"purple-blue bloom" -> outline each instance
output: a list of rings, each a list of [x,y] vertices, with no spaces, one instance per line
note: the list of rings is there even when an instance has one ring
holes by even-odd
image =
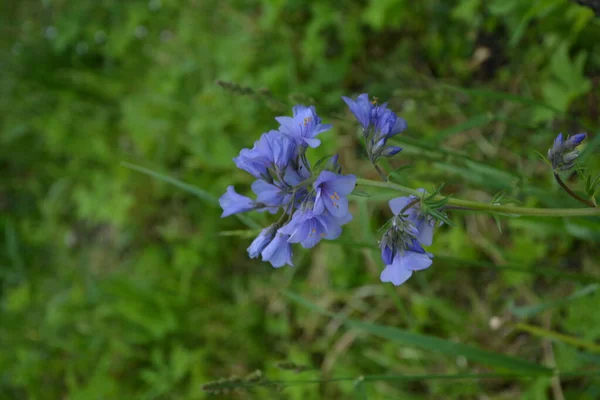
[[[296,146],[294,142],[277,130],[272,130],[267,133],[262,134],[259,140],[255,142],[252,149],[242,149],[237,157],[233,159],[237,167],[246,171],[256,178],[269,178],[269,168],[275,166],[280,171],[284,171],[286,167],[292,160],[296,151]]]
[[[278,268],[287,265],[293,266],[291,245],[288,241],[289,235],[278,232],[277,233],[270,243],[262,250],[262,260],[271,263],[273,267]]]
[[[407,127],[406,121],[387,108],[387,103],[379,104],[375,101],[371,102],[369,100],[368,94],[364,93],[357,97],[356,101],[346,97],[342,97],[363,128],[363,136],[365,136],[367,152],[372,163],[375,164],[379,157],[391,157],[403,149],[396,146],[386,146],[387,140],[395,135],[404,131]]]
[[[304,152],[307,147],[317,147],[321,141],[315,137],[322,132],[330,129],[332,125],[322,124],[313,106],[309,107],[298,105],[293,108],[293,117],[277,117],[276,120],[280,123],[279,130],[272,130],[261,135],[251,149],[242,149],[234,161],[239,168],[246,171],[256,178],[250,187],[256,195],[256,200],[240,195],[230,185],[218,201],[223,209],[223,217],[252,210],[276,212],[283,209],[283,215],[276,223],[262,230],[247,249],[250,258],[255,258],[261,255],[263,261],[269,262],[276,268],[293,264],[291,243],[299,243],[306,248],[312,248],[322,239],[337,239],[342,231],[342,226],[352,220],[346,196],[352,192],[356,183],[356,177],[352,175],[340,175],[341,169],[336,155],[332,157],[324,164],[320,161],[313,172]],[[284,224],[287,215],[288,222]]]
[[[386,107],[387,103],[380,105],[375,105],[371,113],[371,123],[374,125],[375,131],[374,141],[378,141],[382,139],[387,139],[405,130],[407,126],[406,121],[402,118],[399,117],[393,112]]]
[[[296,144],[316,148],[321,144],[320,140],[315,138],[318,134],[331,129],[332,125],[328,124],[321,124],[321,119],[316,112],[314,106],[307,107],[302,105],[296,105],[293,109],[293,117],[283,116],[274,118],[280,123],[279,131],[291,138]]]
[[[423,214],[421,210],[418,202],[402,213],[408,217],[406,219],[414,225],[417,233],[415,235],[419,242],[426,246],[430,246],[432,243],[434,229],[436,224],[436,220]],[[389,200],[389,207],[395,215],[399,215],[403,208],[418,198],[415,196],[408,196],[406,197],[400,197]],[[424,192],[424,189],[417,189],[421,192]]]
[[[363,131],[367,131],[368,128],[371,123],[371,112],[374,106],[371,102],[367,93],[364,93],[359,95],[355,101],[348,97],[342,96],[342,98],[363,128]]]
[[[431,245],[436,221],[422,212],[419,203],[410,204],[418,199],[415,195],[395,198],[389,201],[389,205],[394,214],[391,222],[391,226],[384,234],[380,243],[381,257],[386,267],[381,274],[381,281],[386,282],[391,282],[397,286],[409,279],[413,271],[428,268],[432,263],[433,256],[423,249],[422,245]],[[424,193],[424,188],[418,190]]]
[[[219,198],[219,203],[223,210],[221,217],[222,218],[235,214],[255,210],[261,212],[268,211],[272,214],[277,212],[278,208],[260,202],[254,201],[248,197],[238,194],[231,184],[227,189],[226,193]]]
[[[288,224],[279,229],[279,232],[290,235],[288,241],[291,243],[299,243],[305,248],[313,248],[322,238],[330,240],[336,239],[341,235],[342,231],[341,226],[351,221],[353,217],[348,213],[341,218],[336,218],[327,212],[316,214],[308,206],[295,212]]]
[[[402,284],[412,276],[413,271],[423,270],[429,267],[432,263],[432,255],[424,251],[422,247],[415,238],[412,243],[405,249],[396,251],[391,263],[387,264],[385,268],[381,273],[380,278],[382,282],[390,282],[397,286]]]
[[[250,258],[257,258],[272,240],[276,232],[277,228],[275,224],[262,230],[261,232],[250,245],[247,250]]]
[[[286,205],[289,201],[291,196],[291,190],[283,185],[274,183],[272,184],[260,179],[259,179],[252,183],[251,187],[253,191],[257,196],[257,202],[274,207],[278,207]]]
[[[562,133],[559,133],[555,140],[552,148],[548,150],[547,156],[551,163],[554,170],[561,171],[566,171],[572,169],[579,154],[579,151],[575,148],[587,137],[586,133],[581,133],[571,136],[564,140]]]
[[[227,189],[226,193],[222,195],[219,199],[219,203],[223,210],[221,217],[222,218],[235,214],[248,211],[253,210],[257,208],[256,203],[251,199],[245,196],[241,195],[237,193],[231,184]]]
[[[335,217],[340,218],[344,216],[348,213],[348,200],[346,196],[350,194],[354,189],[356,182],[356,177],[353,175],[339,175],[329,171],[322,171],[318,178],[313,184],[316,194],[314,205],[314,210],[315,214],[321,214],[325,209]]]

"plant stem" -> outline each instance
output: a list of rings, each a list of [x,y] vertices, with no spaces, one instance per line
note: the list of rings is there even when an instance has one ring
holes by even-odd
[[[596,207],[595,203],[589,200],[583,198],[572,191],[561,179],[559,175],[555,172],[554,175],[555,179],[560,186],[572,197],[582,203],[587,205],[591,207]]]
[[[373,164],[376,170],[384,182],[388,182],[388,178],[386,174],[382,171],[378,165],[374,164]]]
[[[421,199],[420,198],[416,198],[410,202],[405,206],[402,209],[399,213],[401,215],[410,208],[418,203],[420,203]]]
[[[507,214],[511,216],[529,216],[552,217],[596,216],[600,216],[600,208],[575,208],[571,209],[549,208],[537,208],[521,207],[509,205],[497,205],[477,202],[473,201],[449,198],[447,204],[451,206],[457,206],[471,210]],[[357,185],[361,185],[371,187],[387,188],[404,194],[420,196],[422,193],[407,187],[389,182],[382,182],[359,178],[356,181]],[[446,196],[438,195],[434,198],[441,201]]]

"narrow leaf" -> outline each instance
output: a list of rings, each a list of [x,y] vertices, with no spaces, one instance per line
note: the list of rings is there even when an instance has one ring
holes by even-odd
[[[166,182],[192,194],[205,201],[213,205],[219,206],[218,198],[211,194],[201,189],[187,183],[140,166],[126,162],[122,162],[121,164],[126,167],[145,174],[162,181]],[[250,228],[257,229],[261,226],[251,218],[245,215],[235,214],[238,219]]]
[[[527,332],[535,336],[556,341],[565,343],[573,346],[582,348],[595,353],[600,353],[600,345],[590,342],[585,341],[576,337],[552,331],[536,326],[523,323],[519,323],[515,325],[515,329]]]
[[[514,304],[509,304],[509,309],[512,314],[520,318],[528,318],[546,310],[559,307],[566,305],[575,300],[593,293],[597,291],[600,285],[596,284],[591,284],[562,299],[553,300],[534,305],[524,306],[514,306]]]
[[[487,114],[478,115],[466,121],[445,129],[439,131],[434,135],[433,140],[437,142],[440,142],[449,137],[459,133],[467,131],[471,129],[487,125],[489,123],[494,120],[494,116],[490,114],[486,113]]]
[[[375,324],[349,319],[345,319],[335,314],[321,308],[294,293],[285,291],[285,293],[292,301],[321,314],[340,319],[348,327],[360,330],[403,345],[411,346],[450,356],[462,356],[473,361],[496,368],[507,370],[520,371],[524,374],[545,375],[552,375],[552,370],[543,366],[518,358],[488,351],[479,348],[434,337],[413,333],[393,327]]]

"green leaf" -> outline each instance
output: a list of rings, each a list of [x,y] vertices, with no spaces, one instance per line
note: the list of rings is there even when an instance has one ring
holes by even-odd
[[[392,178],[398,178],[401,182],[402,174],[401,176],[400,172],[406,170],[413,168],[413,166],[411,165],[405,165],[403,166],[402,166],[393,170],[393,171],[388,174],[388,180],[392,180]]]
[[[508,308],[512,314],[520,318],[528,318],[546,310],[559,307],[566,305],[579,298],[586,296],[595,292],[600,288],[600,285],[596,284],[591,284],[562,299],[553,300],[534,305],[524,306],[515,306],[511,303]]]
[[[355,380],[353,384],[354,392],[354,396],[356,399],[363,400],[368,400],[368,395],[366,389],[366,387],[364,381],[364,377],[361,376]]]
[[[171,184],[183,190],[188,192],[209,203],[218,206],[219,204],[218,198],[211,194],[201,189],[189,184],[168,176],[134,164],[126,162],[122,162],[121,164],[126,167],[148,175],[154,178]],[[248,216],[239,214],[234,214],[238,219],[250,228],[258,229],[261,226]]]
[[[465,88],[444,83],[440,84],[446,88],[451,90],[460,92],[469,95],[479,97],[490,100],[506,101],[529,106],[532,107],[546,109],[557,112],[562,112],[547,103],[523,96],[505,92],[488,90],[486,89],[479,89]]]
[[[435,337],[413,333],[393,327],[375,324],[344,318],[321,308],[294,293],[286,291],[285,295],[293,301],[311,310],[333,318],[337,318],[350,328],[357,329],[406,346],[411,346],[450,356],[462,356],[470,360],[492,367],[505,370],[519,371],[523,374],[542,375],[552,375],[552,370],[544,366],[514,357],[492,352],[475,347]]]
[[[495,119],[493,115],[489,113],[485,113],[471,118],[466,121],[442,130],[437,132],[432,139],[437,143],[438,143],[449,137],[459,133],[463,132],[479,127],[484,126],[491,122]]]
[[[600,353],[600,345],[590,342],[568,335],[552,331],[536,326],[523,323],[516,323],[515,329],[527,332],[535,336],[556,341],[565,343],[577,347],[586,349],[595,353]]]
[[[365,191],[355,189],[351,194],[360,197],[371,197],[371,194]]]

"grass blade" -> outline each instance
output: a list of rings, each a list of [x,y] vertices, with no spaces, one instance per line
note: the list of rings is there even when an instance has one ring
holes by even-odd
[[[597,291],[600,285],[596,284],[592,284],[583,288],[564,298],[549,301],[534,305],[524,306],[514,306],[514,304],[509,304],[509,309],[512,314],[520,318],[529,318],[543,311],[553,308],[563,306],[579,298],[584,297]]]
[[[568,335],[552,331],[533,325],[522,323],[516,323],[515,329],[529,333],[534,336],[564,343],[577,347],[582,348],[595,353],[600,353],[600,345],[590,342]]]
[[[521,359],[480,349],[475,347],[438,338],[414,333],[388,326],[378,325],[350,319],[343,319],[342,322],[349,327],[363,331],[400,344],[419,348],[450,356],[463,356],[468,359],[488,366],[504,370],[519,371],[524,374],[543,375],[551,375],[553,371],[546,367]],[[324,310],[296,294],[291,292],[285,292],[286,296],[296,303],[321,314],[336,318],[340,318],[335,314]]]
[[[126,167],[145,174],[162,181],[173,185],[213,205],[218,206],[219,202],[217,197],[197,187],[171,177],[156,172],[141,166],[126,162],[122,162],[121,164]],[[247,226],[254,229],[259,229],[260,225],[251,218],[245,215],[235,214],[236,217]]]
[[[467,131],[475,128],[484,126],[491,122],[495,119],[494,116],[488,113],[485,113],[471,118],[464,122],[455,125],[437,132],[432,139],[434,142],[438,143],[449,137],[459,133]]]

